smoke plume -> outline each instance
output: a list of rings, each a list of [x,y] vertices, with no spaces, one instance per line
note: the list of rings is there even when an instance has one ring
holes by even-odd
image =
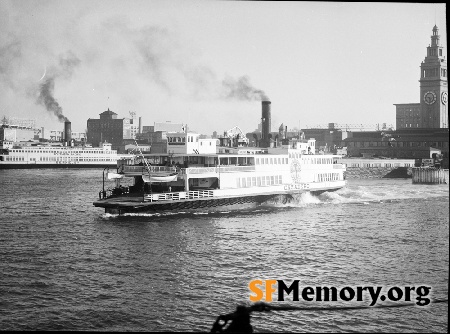
[[[62,108],[57,101],[54,96],[55,79],[61,77],[66,79],[70,78],[72,74],[74,69],[80,62],[80,61],[73,53],[69,51],[66,57],[60,56],[59,62],[59,66],[53,67],[50,69],[48,78],[45,79],[44,82],[39,85],[39,93],[36,100],[36,103],[44,106],[46,110],[53,113],[57,117],[60,122],[69,121],[69,119],[65,116],[64,116]]]
[[[257,89],[251,85],[247,76],[243,76],[236,80],[236,79],[228,77],[222,81],[222,85],[224,89],[225,94],[225,98],[230,99],[234,99],[248,101],[264,101],[269,99],[265,92],[262,90]]]
[[[53,96],[54,86],[54,78],[49,78],[44,81],[44,83],[40,85],[39,95],[37,99],[37,103],[43,105],[48,111],[53,112],[54,115],[57,116],[60,122],[68,121],[68,118],[63,115],[62,108]]]

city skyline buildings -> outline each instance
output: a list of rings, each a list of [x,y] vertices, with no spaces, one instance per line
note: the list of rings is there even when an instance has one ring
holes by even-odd
[[[208,134],[239,126],[246,132],[252,131],[260,121],[260,99],[265,93],[272,103],[272,123],[275,128],[282,123],[292,127],[328,122],[351,123],[395,123],[395,103],[417,101],[419,93],[420,65],[434,25],[439,27],[442,45],[446,51],[445,3],[334,3],[298,2],[293,3],[192,1],[187,3],[175,1],[170,5],[161,1],[70,1],[66,2],[10,1],[0,0],[1,38],[0,113],[25,118],[34,118],[52,128],[63,127],[43,102],[42,91],[49,93],[59,105],[75,130],[84,130],[88,119],[109,108],[118,113],[118,117],[127,117],[130,110],[135,111],[145,125],[167,121],[187,123],[192,130]]]

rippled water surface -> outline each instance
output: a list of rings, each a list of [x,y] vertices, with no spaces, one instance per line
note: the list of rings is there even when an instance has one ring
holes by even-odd
[[[250,305],[248,283],[254,279],[298,279],[301,286],[354,286],[363,285],[392,286],[423,285],[432,286],[432,298],[448,298],[449,242],[449,191],[446,185],[411,185],[411,179],[385,180],[349,180],[347,188],[318,196],[302,195],[289,204],[273,204],[255,208],[214,212],[177,213],[121,216],[106,215],[92,204],[101,188],[101,170],[0,170],[1,201],[0,232],[0,328],[4,330],[209,331],[218,315],[232,313],[239,304]],[[417,307],[339,311],[290,311],[251,314],[254,332],[374,332],[447,332],[448,303]],[[323,306],[320,302],[293,302],[291,298],[287,304],[299,306]],[[362,305],[354,300],[343,306]]]

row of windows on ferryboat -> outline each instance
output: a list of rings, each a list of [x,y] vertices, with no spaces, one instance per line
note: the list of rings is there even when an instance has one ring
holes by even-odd
[[[377,168],[382,167],[398,167],[402,166],[407,167],[412,167],[412,164],[408,163],[402,163],[404,164],[396,163],[353,163],[348,163],[347,165],[350,167],[373,167]]]
[[[282,175],[272,175],[270,176],[258,176],[238,178],[236,180],[238,188],[253,187],[267,186],[274,185],[282,185]],[[342,180],[341,174],[337,173],[318,173],[316,181],[318,182],[322,182],[335,181]]]
[[[272,175],[270,176],[258,176],[248,177],[238,178],[236,179],[238,188],[253,187],[267,186],[274,185],[278,185],[282,184],[282,176],[280,175]]]
[[[333,158],[325,157],[310,157],[303,155],[299,153],[290,153],[288,157],[298,159],[300,160],[302,164],[333,164]]]
[[[45,162],[64,161],[77,161],[81,162],[86,161],[86,162],[93,161],[117,161],[117,159],[113,158],[102,158],[80,157],[40,157],[39,159],[35,158],[30,158],[29,161],[41,161]],[[22,156],[3,156],[5,157],[0,157],[0,158],[4,158],[3,161],[14,161],[16,162],[25,161],[25,158]]]
[[[92,150],[68,150],[63,148],[59,150],[55,150],[35,149],[27,149],[23,148],[25,149],[11,149],[10,152],[15,153],[35,153],[48,154],[63,155],[84,154],[88,153],[89,154],[114,154],[117,152],[114,150],[104,150],[100,148]]]
[[[249,157],[220,157],[220,165],[224,166],[231,165],[249,166],[258,165],[277,165],[288,164],[289,162],[287,157],[263,157],[259,158]],[[303,164],[333,164],[333,158],[317,157],[299,157],[302,155],[295,153],[291,153],[288,157],[297,159]]]
[[[302,164],[333,164],[333,160],[332,158],[314,157],[300,157],[300,154],[295,153],[291,153],[288,157],[293,158],[299,159]],[[288,158],[283,158],[277,157],[279,158],[257,158],[255,159],[256,165],[271,164],[288,164]]]
[[[338,181],[339,180],[341,180],[340,174],[338,173],[319,173],[321,174],[317,174],[317,182]]]

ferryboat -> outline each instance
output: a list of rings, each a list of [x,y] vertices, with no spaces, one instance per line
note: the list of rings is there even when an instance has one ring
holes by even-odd
[[[48,168],[91,168],[100,167],[104,168],[106,166],[115,167],[118,160],[131,159],[134,155],[122,154],[118,154],[116,150],[111,150],[111,143],[102,143],[101,147],[79,146],[64,146],[63,144],[55,145],[42,145],[15,147],[13,142],[3,141],[0,144],[0,169]]]
[[[345,186],[344,173],[346,166],[337,162],[340,156],[334,155],[320,155],[312,154],[315,150],[315,139],[304,140],[298,139],[287,141],[275,147],[269,147],[221,146],[217,139],[200,139],[197,133],[168,133],[167,154],[152,154],[137,156],[135,160],[119,160],[115,170],[103,170],[103,188],[99,192],[99,198],[92,205],[104,208],[107,214],[147,213],[205,208],[220,208],[242,204],[259,205],[272,201],[290,201],[294,195],[308,192],[315,194],[327,191],[335,191]],[[109,180],[115,184],[111,187],[104,186]],[[128,178],[128,184],[123,184]]]

